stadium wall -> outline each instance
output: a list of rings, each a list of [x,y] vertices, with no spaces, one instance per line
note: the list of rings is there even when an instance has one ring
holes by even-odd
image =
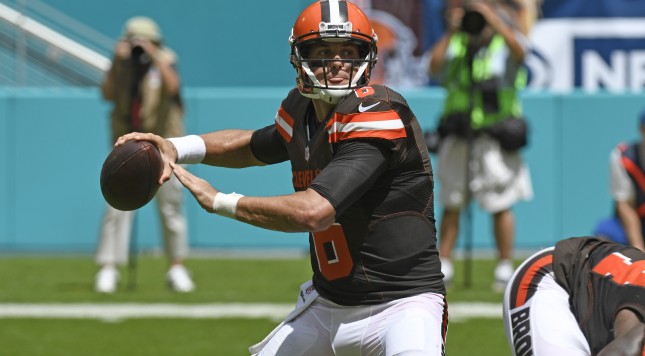
[[[0,88],[0,226],[0,252],[90,252],[95,250],[104,204],[99,185],[99,176],[102,164],[110,149],[108,119],[110,106],[101,100],[97,89],[53,88],[45,89],[23,88]],[[577,93],[561,94],[528,91],[523,94],[525,111],[531,127],[530,146],[523,152],[531,170],[535,194],[534,200],[516,205],[517,248],[534,249],[549,245],[562,237],[589,234],[597,220],[611,213],[611,202],[608,190],[608,152],[620,141],[637,139],[636,117],[642,106],[642,94]],[[278,106],[289,88],[283,87],[241,88],[185,88],[186,122],[189,134],[229,128],[253,129],[271,124]],[[267,231],[204,212],[186,191],[185,198],[189,222],[191,246],[195,249],[301,249],[307,245],[306,234]],[[190,166],[191,171],[205,178],[221,190],[249,195],[271,195],[291,193],[289,165],[284,163],[275,166],[237,170],[202,166]],[[425,129],[435,126],[443,95],[440,89],[401,90]],[[140,249],[158,249],[160,242],[158,222],[154,204],[150,203],[139,211],[135,226],[136,242]],[[473,232],[475,249],[489,249],[494,246],[490,217],[473,206]],[[442,209],[437,203],[437,218]]]

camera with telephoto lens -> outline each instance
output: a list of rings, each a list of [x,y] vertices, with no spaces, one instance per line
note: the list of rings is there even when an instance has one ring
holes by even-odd
[[[131,49],[131,57],[134,63],[139,64],[147,64],[150,60],[150,59],[144,48],[142,44],[143,39],[138,37],[132,37],[127,39],[128,42]]]
[[[474,10],[470,9],[465,9],[464,15],[462,19],[460,27],[461,31],[465,32],[471,35],[477,35],[481,33],[486,24],[486,20],[482,14]]]
[[[132,43],[131,41],[131,54],[132,58],[136,61],[141,61],[142,57],[145,52],[142,46],[136,43]]]

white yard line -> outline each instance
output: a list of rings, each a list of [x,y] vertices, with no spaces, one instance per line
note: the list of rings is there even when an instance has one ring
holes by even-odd
[[[467,303],[463,302],[457,303],[449,303],[448,312],[450,321],[457,321],[474,318],[502,318],[502,304],[478,302]]]
[[[63,303],[57,304],[17,304],[0,304],[0,318],[45,318],[117,320],[135,318],[190,318],[205,319],[228,318],[269,318],[279,320],[285,317],[294,307],[290,304],[250,304],[232,303],[210,304],[142,304],[133,303],[115,304],[92,303],[72,304]],[[472,318],[502,318],[502,304],[490,303],[449,303],[449,319],[456,321]]]

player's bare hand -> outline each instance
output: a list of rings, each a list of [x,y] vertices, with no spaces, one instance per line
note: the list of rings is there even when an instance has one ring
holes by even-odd
[[[172,168],[169,163],[175,163],[177,159],[177,153],[173,144],[169,141],[158,135],[150,133],[145,133],[133,132],[122,136],[117,139],[115,146],[119,146],[130,140],[145,140],[154,144],[160,151],[164,165],[162,174],[158,184],[162,184],[169,180],[172,174]]]
[[[211,186],[207,181],[192,174],[179,165],[171,163],[171,166],[175,175],[184,186],[188,189],[198,202],[202,208],[209,212],[213,213],[213,203],[215,196],[218,192],[218,190]]]

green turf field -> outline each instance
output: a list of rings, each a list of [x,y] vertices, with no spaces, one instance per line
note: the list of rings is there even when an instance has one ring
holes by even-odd
[[[91,257],[16,257],[2,256],[0,260],[0,308],[11,309],[10,304],[44,306],[51,309],[58,306],[81,305],[93,307],[136,304],[134,306],[175,305],[186,307],[230,303],[274,303],[287,307],[295,302],[298,286],[310,276],[309,262],[306,258],[292,259],[243,259],[209,258],[190,259],[187,264],[194,276],[197,287],[196,293],[179,294],[169,291],[164,284],[165,261],[160,257],[146,256],[138,258],[135,286],[126,269],[122,271],[121,290],[113,295],[99,295],[93,292],[93,280],[96,269]],[[160,317],[110,318],[54,317],[42,318],[37,315],[14,317],[4,315],[0,319],[0,355],[248,355],[247,347],[263,338],[280,321],[266,316],[257,318],[243,317],[208,318]],[[500,317],[479,317],[471,318],[463,316],[450,322],[447,345],[447,355],[481,355],[502,356],[509,355]],[[473,269],[471,288],[463,286],[463,266],[456,261],[457,281],[448,291],[448,303],[476,302],[501,303],[502,295],[490,290],[494,261],[476,260]]]

